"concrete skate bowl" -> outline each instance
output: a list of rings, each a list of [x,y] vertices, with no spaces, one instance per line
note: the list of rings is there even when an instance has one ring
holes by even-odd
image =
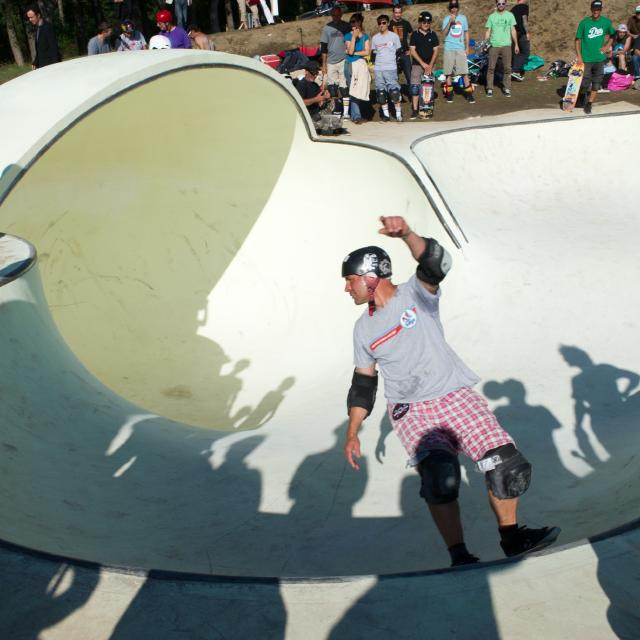
[[[417,478],[403,467],[405,456],[393,439],[381,399],[362,436],[366,457],[359,475],[344,466],[340,449],[345,419],[344,396],[350,380],[351,325],[359,313],[342,294],[338,263],[353,246],[380,243],[392,253],[397,280],[407,279],[413,267],[402,246],[376,236],[376,215],[402,212],[421,233],[438,237],[455,256],[456,267],[448,278],[442,312],[449,340],[486,382],[485,392],[536,468],[534,485],[523,504],[521,521],[562,525],[566,543],[624,524],[637,516],[637,396],[627,388],[640,368],[636,331],[637,290],[619,285],[618,275],[631,282],[639,270],[631,249],[638,212],[621,208],[624,174],[606,174],[607,197],[581,181],[558,180],[533,153],[519,184],[489,191],[481,175],[488,168],[472,144],[460,150],[468,169],[454,186],[436,168],[449,161],[440,139],[425,140],[415,148],[470,239],[459,251],[413,172],[391,155],[360,146],[314,143],[300,101],[274,73],[233,56],[172,52],[164,59],[152,51],[129,60],[116,56],[74,61],[3,86],[3,106],[20,96],[27,113],[1,119],[9,140],[0,227],[33,243],[39,252],[39,267],[0,289],[3,363],[2,466],[3,477],[1,538],[8,542],[63,557],[114,566],[198,574],[262,577],[384,574],[446,567],[448,558],[418,496]],[[462,503],[470,546],[486,560],[501,557],[481,478],[466,464]],[[33,103],[62,80],[72,89],[67,96],[53,96],[46,116]],[[547,190],[535,192],[532,174],[548,182]],[[523,204],[517,210],[509,204],[517,192]],[[599,140],[610,135],[600,118]],[[474,203],[455,197],[470,192]]]

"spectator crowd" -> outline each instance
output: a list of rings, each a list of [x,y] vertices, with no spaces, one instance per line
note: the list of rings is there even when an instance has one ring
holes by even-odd
[[[435,25],[431,11],[422,11],[413,25],[403,17],[403,7],[394,2],[391,16],[383,14],[376,18],[376,33],[367,33],[363,12],[352,13],[349,22],[343,20],[340,2],[330,8],[331,19],[321,30],[319,60],[304,64],[304,76],[295,85],[314,118],[330,105],[332,112],[359,124],[371,115],[370,102],[378,102],[381,122],[403,121],[401,103],[405,98],[411,103],[410,120],[433,115],[435,79],[442,81],[442,94],[446,104],[452,102],[457,93],[473,106],[477,86],[484,83],[484,96],[492,99],[497,87],[506,99],[512,96],[512,80],[523,81],[531,51],[531,29],[528,0],[515,0],[509,11],[506,0],[496,0],[494,10],[488,13],[480,43],[471,40],[469,23],[459,0],[449,0],[447,15]],[[603,0],[592,0],[589,14],[577,25],[575,35],[575,57],[585,68],[581,87],[585,112],[591,113],[597,94],[605,89],[606,79],[613,74],[624,74],[640,88],[640,4],[626,20],[617,24],[604,15]],[[212,40],[195,25],[187,26],[187,14],[192,0],[175,0],[156,11],[155,22],[159,32],[148,40],[126,12],[130,2],[123,0],[118,3],[118,29],[105,22],[99,24],[95,35],[87,43],[87,55],[148,49],[177,48],[215,49]],[[34,69],[58,62],[60,55],[53,26],[43,18],[37,4],[27,8],[26,17],[35,30]],[[273,16],[265,0],[237,0],[240,11],[240,29],[260,26],[262,16],[272,22]]]

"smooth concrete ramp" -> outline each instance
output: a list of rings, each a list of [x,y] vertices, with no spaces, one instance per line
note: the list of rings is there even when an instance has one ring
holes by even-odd
[[[3,445],[0,538],[18,546],[70,560],[141,570],[136,579],[86,565],[32,566],[28,556],[2,552],[7,575],[25,574],[25,598],[46,582],[43,597],[67,612],[39,625],[53,628],[71,612],[95,618],[91,605],[105,611],[93,637],[108,637],[119,618],[142,620],[152,605],[192,588],[238,621],[252,607],[246,630],[272,629],[272,637],[295,637],[302,628],[312,637],[360,637],[353,628],[378,629],[373,610],[391,612],[407,588],[431,598],[431,616],[441,611],[434,593],[455,593],[464,574],[479,617],[467,619],[497,638],[516,607],[559,601],[544,571],[563,571],[599,594],[593,600],[606,613],[589,627],[596,635],[605,627],[609,592],[599,578],[598,553],[628,568],[616,590],[617,626],[632,624],[631,586],[640,573],[623,555],[638,546],[634,530],[592,549],[584,540],[638,519],[638,442],[640,349],[638,341],[638,207],[629,199],[634,167],[617,159],[630,156],[640,140],[638,114],[460,131],[421,139],[402,157],[360,145],[312,142],[299,99],[278,75],[252,61],[216,53],[145,52],[72,61],[30,74],[0,88],[2,134],[0,230],[31,241],[39,253],[38,266],[0,289],[0,352],[3,356],[1,435]],[[378,214],[403,214],[421,234],[437,236],[454,255],[454,269],[444,284],[443,319],[450,342],[483,378],[481,389],[534,465],[534,485],[521,506],[521,522],[561,525],[563,542],[580,546],[515,565],[508,563],[475,571],[379,580],[373,576],[445,568],[448,560],[379,403],[362,437],[366,458],[360,474],[347,469],[340,454],[351,363],[351,327],[359,312],[342,292],[338,264],[352,247],[377,242],[390,251],[399,282],[413,269],[401,243],[376,236]],[[501,557],[481,478],[466,464],[462,505],[469,546],[488,561]],[[215,582],[175,586],[166,571],[211,576]],[[305,580],[337,575],[370,578],[318,583]],[[440,619],[438,629],[468,637],[461,627]],[[64,80],[70,89],[66,96],[50,92]],[[244,584],[216,579],[220,575],[246,578]],[[234,624],[227,619],[216,628],[230,634]],[[514,603],[498,602],[496,594],[513,594]]]

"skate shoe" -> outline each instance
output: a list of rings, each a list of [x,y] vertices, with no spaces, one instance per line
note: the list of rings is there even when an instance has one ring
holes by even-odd
[[[479,562],[479,558],[470,553],[468,553],[459,555],[451,564],[451,567],[455,567],[460,566],[471,564],[475,564]]]
[[[390,117],[385,115],[384,114],[381,118],[381,121],[386,123],[390,121]]]
[[[590,115],[592,112],[592,103],[590,102],[586,102],[584,106],[584,113],[588,115]]]
[[[503,91],[503,95],[510,98],[511,96],[512,95],[510,90],[508,89],[504,89]]]
[[[503,551],[507,557],[512,557],[534,551],[540,550],[552,544],[557,538],[560,532],[560,528],[556,527],[545,527],[537,529],[529,528],[525,526],[520,526],[508,539],[500,542]]]
[[[493,89],[487,89],[486,92],[486,96],[490,98],[491,97],[493,97]]]
[[[416,110],[412,110],[410,117],[410,120],[416,120],[418,117],[418,113]]]

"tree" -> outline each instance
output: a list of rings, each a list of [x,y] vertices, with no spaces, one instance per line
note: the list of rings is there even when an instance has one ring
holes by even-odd
[[[20,66],[25,65],[25,57],[15,26],[15,17],[16,19],[13,3],[9,4],[8,0],[0,0],[0,3],[5,23],[5,27],[7,32],[8,40],[15,63]],[[18,21],[20,18],[18,15]]]

